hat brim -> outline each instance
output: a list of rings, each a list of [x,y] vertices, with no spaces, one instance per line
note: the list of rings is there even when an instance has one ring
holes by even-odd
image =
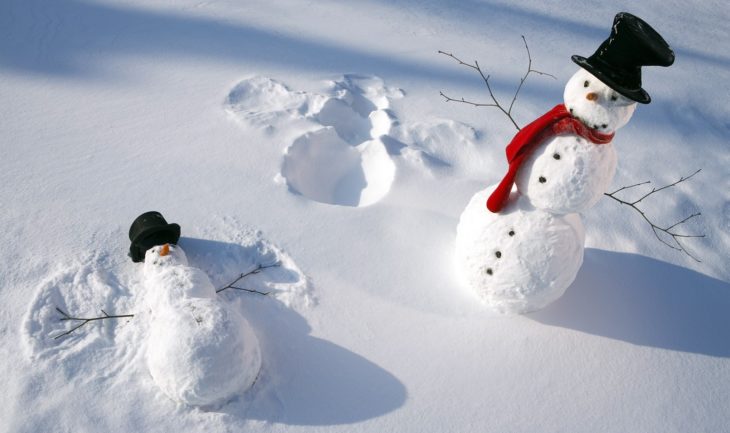
[[[134,262],[138,262],[143,261],[146,250],[158,244],[171,243],[176,244],[180,237],[181,231],[180,226],[175,223],[162,226],[151,227],[139,232],[132,241],[130,247],[130,255]],[[154,236],[155,245],[147,245],[145,240]]]
[[[572,60],[581,67],[589,72],[608,86],[622,95],[638,103],[647,104],[651,102],[651,98],[647,92],[642,88],[637,89],[639,90],[628,89],[617,83],[600,69],[591,64],[590,60],[584,57],[577,55],[573,55]]]

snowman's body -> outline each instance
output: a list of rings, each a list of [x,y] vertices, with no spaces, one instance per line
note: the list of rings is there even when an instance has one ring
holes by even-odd
[[[559,214],[581,212],[594,205],[611,184],[616,168],[617,156],[612,143],[596,144],[578,135],[569,134],[553,137],[540,144],[530,155],[518,172],[515,183],[518,191],[530,201],[536,208]],[[566,108],[585,125],[602,133],[613,133],[628,122],[636,107],[636,103],[615,92],[585,70],[579,69],[565,86],[564,101]]]
[[[617,160],[616,152],[611,143],[596,144],[578,135],[568,134],[547,138],[535,147],[518,170],[513,191],[505,207],[497,213],[488,212],[485,203],[494,186],[477,193],[462,214],[457,228],[456,257],[459,272],[466,282],[488,306],[502,313],[524,313],[541,308],[561,296],[574,279],[583,260],[584,238],[583,226],[578,214],[593,205],[608,188],[615,172]],[[567,82],[564,94],[565,107],[586,126],[605,134],[612,133],[629,121],[636,104],[616,93],[582,68]]]
[[[558,214],[563,214],[581,211],[593,206],[610,185],[617,163],[617,155],[611,143],[597,145],[582,137],[570,135],[551,138],[534,150],[518,173],[515,182],[518,191],[538,209]]]
[[[557,215],[534,208],[525,197],[514,192],[507,207],[497,214],[487,211],[484,204],[493,186],[474,195],[461,216],[457,231],[457,262],[467,282],[487,305],[501,313],[519,313],[541,308],[561,296],[573,279],[582,262],[584,238],[583,226],[578,214]]]
[[[190,405],[201,406],[210,406],[224,403],[251,386],[257,377],[261,364],[261,355],[257,339],[249,324],[238,312],[216,298],[216,292],[208,277],[202,270],[189,266],[184,253],[180,247],[171,245],[167,254],[160,245],[147,250],[144,267],[146,289],[145,302],[151,314],[147,352],[147,363],[152,377],[164,393],[174,400]]]

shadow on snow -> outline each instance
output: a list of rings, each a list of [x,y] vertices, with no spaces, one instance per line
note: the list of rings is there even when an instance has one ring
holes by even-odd
[[[532,319],[548,325],[557,326],[640,345],[720,357],[730,357],[730,340],[727,333],[730,328],[730,284],[684,268],[635,254],[619,253],[595,249],[586,249],[584,264],[575,281],[564,296],[543,310],[527,315]]]
[[[349,424],[381,416],[402,406],[406,398],[406,388],[395,376],[362,356],[334,343],[310,335],[311,329],[304,317],[274,298],[227,290],[219,295],[230,301],[240,300],[243,314],[253,327],[259,339],[264,363],[261,376],[250,392],[216,410],[240,418],[295,425],[330,425]],[[276,259],[273,253],[258,246],[182,237],[181,242],[193,266],[199,267],[209,273],[215,286],[219,287],[235,278],[237,273],[243,272],[255,266],[254,260],[270,263]],[[263,282],[282,284],[297,282],[302,276],[287,268],[285,262],[283,267],[268,269],[241,282],[241,285],[259,290],[267,290]]]

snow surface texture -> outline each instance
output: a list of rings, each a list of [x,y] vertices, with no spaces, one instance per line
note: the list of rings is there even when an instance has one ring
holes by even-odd
[[[479,167],[483,157],[475,146],[478,136],[472,127],[446,119],[402,124],[390,108],[390,100],[404,98],[404,90],[387,87],[380,77],[348,74],[339,79],[327,82],[323,93],[294,91],[284,84],[273,79],[257,76],[241,81],[230,91],[225,104],[228,113],[236,120],[262,128],[270,134],[302,130],[308,131],[293,140],[292,144],[286,148],[280,173],[275,178],[286,184],[291,192],[321,203],[358,207],[374,204],[387,195],[395,178],[397,167],[392,157],[401,156],[412,164],[430,171],[439,170],[454,166],[472,172]]]
[[[252,123],[265,124],[270,128],[282,118],[297,118],[309,120],[322,128],[307,133],[297,138],[287,150],[283,162],[281,174],[292,191],[319,202],[351,206],[365,206],[377,202],[388,193],[395,175],[395,166],[380,138],[391,131],[392,121],[388,112],[389,98],[403,96],[402,90],[386,88],[378,77],[347,75],[342,80],[330,83],[330,96],[291,91],[287,86],[272,79],[257,77],[242,81],[230,93],[227,100],[228,111]]]
[[[456,264],[469,286],[475,289],[484,303],[495,311],[507,314],[524,313],[540,309],[559,298],[573,281],[583,261],[584,230],[579,214],[554,214],[534,208],[525,197],[513,192],[507,206],[499,213],[486,212],[485,203],[496,184],[474,195],[462,214],[457,228],[456,247]]]
[[[246,390],[254,383],[261,367],[261,355],[258,341],[250,325],[239,312],[217,297],[216,290],[203,270],[189,266],[183,248],[167,244],[167,252],[162,254],[162,246],[155,246],[147,251],[144,264],[145,284],[146,293],[143,297],[151,318],[147,356],[147,363],[153,378],[159,387],[172,399],[189,405],[204,406],[220,405]]]
[[[608,35],[614,14],[626,6],[613,2],[466,1],[317,2],[314,7],[293,1],[7,0],[0,14],[0,242],[0,432],[9,432],[381,432],[724,432],[730,424],[730,264],[729,92],[730,57],[720,49],[730,38],[730,12],[724,2],[633,1],[628,11],[646,19],[673,46],[678,59],[670,68],[644,68],[643,81],[653,103],[640,107],[613,142],[620,161],[610,190],[651,179],[652,183],[623,193],[630,199],[702,168],[698,176],[641,202],[647,214],[666,226],[700,210],[684,229],[709,236],[684,243],[703,261],[699,264],[659,243],[638,213],[605,198],[582,215],[586,234],[584,263],[563,297],[537,312],[514,316],[491,315],[458,280],[453,265],[455,228],[469,198],[505,174],[504,147],[516,130],[497,110],[444,102],[438,91],[484,103],[490,99],[481,77],[435,51],[446,50],[467,61],[478,60],[499,99],[508,104],[528,63],[520,35],[527,39],[535,68],[558,78],[529,75],[512,111],[517,123],[523,126],[561,101],[565,83],[576,70],[570,55],[589,56]],[[149,322],[142,317],[90,323],[64,339],[49,338],[67,329],[53,306],[82,316],[134,312],[145,287],[141,267],[127,258],[129,224],[142,212],[154,209],[182,226],[181,248],[218,288],[257,264],[280,258],[285,265],[248,277],[246,287],[275,292],[266,297],[227,290],[218,294],[249,321],[259,340],[264,365],[254,387],[218,409],[208,411],[176,404],[155,385],[145,361]],[[281,171],[287,150],[299,138],[326,126],[314,118],[321,105],[280,115],[280,100],[247,109],[259,122],[230,111],[227,97],[238,83],[257,76],[287,84],[292,93],[336,98],[331,85],[345,74],[380,77],[385,87],[403,89],[405,97],[387,97],[391,131],[381,138],[397,170],[386,194],[368,207],[323,203],[291,189]],[[350,136],[368,139],[360,128]]]

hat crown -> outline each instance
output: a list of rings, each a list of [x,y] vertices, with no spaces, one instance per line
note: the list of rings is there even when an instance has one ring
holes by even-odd
[[[130,249],[130,256],[134,262],[139,262],[144,261],[145,252],[153,246],[168,243],[176,244],[180,236],[180,226],[174,223],[170,224],[166,221],[162,214],[156,211],[150,211],[142,214],[134,220],[129,230],[129,238],[131,242]]]
[[[137,236],[143,231],[153,228],[167,226],[168,224],[162,214],[156,211],[150,211],[142,214],[135,219],[132,224],[129,231],[129,237],[130,241],[134,241]]]
[[[586,59],[580,56],[573,56],[573,61],[597,77],[612,88],[630,99],[642,103],[649,103],[651,99],[646,91],[641,88],[641,66],[669,66],[673,64],[675,58],[674,53],[662,36],[647,23],[641,19],[627,12],[621,12],[615,16],[610,35],[599,47],[593,55]]]
[[[600,46],[591,58],[600,58],[604,61],[617,67],[630,69],[645,66],[671,66],[674,61],[674,53],[662,36],[647,23],[641,19],[627,12],[621,12],[615,16],[610,36]]]

